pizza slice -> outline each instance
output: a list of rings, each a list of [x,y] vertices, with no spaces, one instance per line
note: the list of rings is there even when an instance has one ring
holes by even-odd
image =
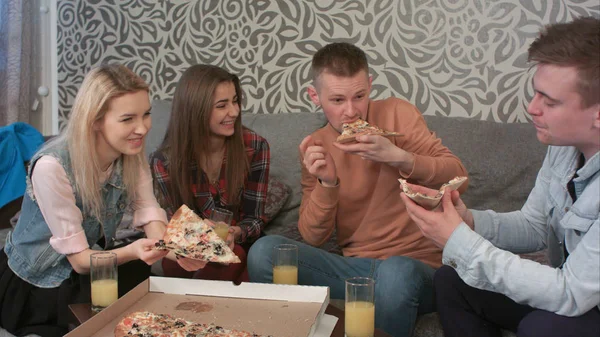
[[[380,135],[386,137],[399,136],[399,133],[395,132],[386,131],[359,118],[355,121],[351,123],[344,123],[342,126],[342,131],[341,135],[337,137],[336,141],[339,143],[347,143],[356,141],[356,137],[364,135]]]
[[[437,208],[441,202],[442,196],[444,195],[446,188],[450,188],[452,191],[457,189],[469,178],[462,176],[456,177],[449,181],[449,182],[442,185],[436,195],[432,196],[428,195],[418,192],[413,191],[408,185],[406,180],[402,179],[398,179],[401,185],[403,192],[411,199],[424,208],[429,210],[433,210]]]
[[[158,314],[146,311],[141,312],[134,312],[124,317],[116,326],[114,332],[115,337],[143,336],[146,337],[165,337],[169,336],[176,337],[202,336],[207,337],[261,337],[259,335],[243,331],[226,329],[214,324],[209,324],[197,323],[189,321],[166,314]]]
[[[157,243],[156,248],[162,250],[166,249],[172,251],[177,255],[193,259],[211,262],[226,263],[241,263],[240,260],[230,248],[205,221],[184,204],[175,213],[169,222],[163,239]]]

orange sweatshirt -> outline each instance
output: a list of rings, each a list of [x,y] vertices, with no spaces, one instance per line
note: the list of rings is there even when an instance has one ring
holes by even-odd
[[[321,140],[335,162],[339,184],[335,187],[324,187],[302,164],[302,180],[303,194],[298,225],[303,239],[314,246],[319,246],[328,240],[335,228],[337,232],[337,240],[343,251],[344,256],[384,259],[396,255],[414,258],[436,268],[441,265],[441,250],[422,234],[418,227],[409,217],[399,195],[400,189],[397,179],[402,177],[413,183],[437,189],[444,183],[457,176],[466,176],[467,172],[459,159],[450,152],[428,128],[420,112],[412,104],[396,98],[370,102],[366,120],[370,123],[389,131],[396,131],[403,135],[389,139],[397,146],[415,155],[415,162],[412,172],[402,172],[389,165],[362,159],[358,156],[344,153],[332,144],[340,134],[329,124],[312,134],[313,141]]]

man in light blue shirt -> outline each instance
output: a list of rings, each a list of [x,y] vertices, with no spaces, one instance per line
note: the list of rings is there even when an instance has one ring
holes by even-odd
[[[521,210],[507,213],[468,210],[456,192],[445,192],[439,211],[427,211],[402,194],[409,214],[425,235],[443,249],[443,267],[436,272],[434,280],[438,309],[446,337],[459,336],[500,336],[500,328],[515,331],[519,337],[542,336],[572,336],[583,337],[600,335],[600,75],[600,20],[593,18],[580,18],[571,22],[547,26],[529,48],[529,58],[537,67],[533,80],[534,96],[528,108],[539,141],[550,146],[532,192]],[[521,258],[515,254],[538,251],[547,248],[551,267]],[[436,192],[412,185],[415,190],[425,193]]]

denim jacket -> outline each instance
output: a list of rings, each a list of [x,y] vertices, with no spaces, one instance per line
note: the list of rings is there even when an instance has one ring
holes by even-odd
[[[52,234],[42,214],[31,187],[31,174],[37,160],[44,155],[50,155],[56,158],[62,165],[73,187],[75,186],[73,172],[71,168],[70,157],[65,144],[62,144],[37,154],[31,159],[27,182],[27,192],[24,196],[21,213],[16,227],[6,238],[5,251],[8,257],[8,263],[12,271],[21,278],[33,285],[43,288],[52,288],[57,287],[71,275],[72,267],[65,255],[56,252],[49,242]],[[76,205],[82,211],[83,219],[82,225],[90,248],[103,237],[107,238],[105,249],[109,244],[114,235],[117,227],[120,222],[126,207],[127,194],[122,179],[122,163],[120,159],[114,165],[113,172],[102,188],[102,195],[104,202],[101,222],[87,211],[83,207],[80,195],[74,190]]]
[[[492,211],[473,211],[475,233],[463,222],[453,233],[447,243],[443,253],[443,263],[452,266],[466,283],[476,288],[502,293],[519,303],[565,316],[579,316],[600,305],[600,152],[589,158],[583,167],[577,170],[577,164],[580,152],[572,147],[558,147],[550,146],[534,187],[522,209],[518,211],[500,214]],[[551,266],[546,266],[512,254],[538,251],[547,248]],[[578,177],[573,180],[577,198],[574,204],[567,188],[567,184],[577,171]],[[565,259],[565,248],[569,255]]]

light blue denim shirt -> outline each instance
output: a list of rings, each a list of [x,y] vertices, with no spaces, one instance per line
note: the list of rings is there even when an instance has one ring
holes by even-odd
[[[476,288],[502,293],[519,303],[565,316],[579,316],[600,305],[600,152],[588,159],[584,166],[577,171],[578,177],[574,179],[577,201],[573,203],[566,186],[576,172],[580,152],[572,147],[558,147],[550,146],[534,187],[521,211],[498,213],[491,211],[473,211],[475,231],[471,230],[464,222],[453,232],[445,247],[443,254],[443,263],[453,267],[467,284]],[[552,268],[512,254],[538,251],[547,247]],[[569,254],[565,261],[564,244]]]

